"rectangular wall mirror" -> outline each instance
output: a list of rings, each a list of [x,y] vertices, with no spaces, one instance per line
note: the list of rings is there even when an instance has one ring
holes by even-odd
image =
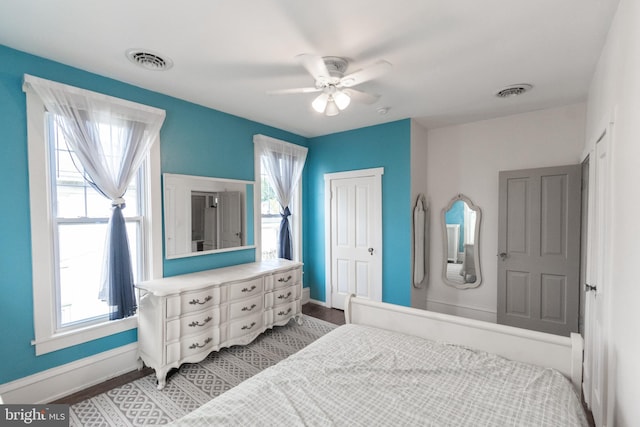
[[[167,259],[229,251],[254,247],[247,242],[254,242],[247,227],[248,222],[247,213],[253,212],[252,205],[253,182],[237,180],[174,174],[163,174],[164,198],[165,250]]]

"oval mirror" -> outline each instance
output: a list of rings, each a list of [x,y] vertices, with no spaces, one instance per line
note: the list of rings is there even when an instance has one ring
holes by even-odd
[[[473,204],[469,198],[460,194],[453,198],[442,211],[441,218],[443,234],[443,268],[442,277],[444,282],[451,286],[462,289],[478,287],[482,281],[479,258],[479,234],[481,218],[481,209]]]

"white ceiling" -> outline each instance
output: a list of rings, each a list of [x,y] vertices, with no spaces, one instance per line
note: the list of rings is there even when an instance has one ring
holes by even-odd
[[[619,0],[333,0],[313,1],[295,0],[108,0],[1,0],[0,5],[0,44],[125,82],[310,137],[412,117],[428,128],[460,123],[585,101],[590,80]],[[310,104],[317,94],[267,96],[268,90],[313,86],[313,79],[293,57],[302,53],[346,57],[352,62],[347,73],[384,58],[394,65],[388,74],[356,88],[383,95],[373,106],[353,103],[337,117],[327,117],[312,111]],[[172,69],[163,72],[141,69],[127,60],[124,52],[131,47],[158,52],[174,61]],[[517,98],[499,99],[493,95],[499,88],[516,83],[534,84],[534,90]],[[377,114],[378,107],[390,107],[386,115]]]

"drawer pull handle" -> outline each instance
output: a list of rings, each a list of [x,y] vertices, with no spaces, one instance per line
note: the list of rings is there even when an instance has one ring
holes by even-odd
[[[256,304],[253,304],[249,307],[246,306],[241,309],[241,311],[252,311],[256,306]]]
[[[289,275],[286,279],[282,277],[278,279],[278,283],[279,282],[285,283],[292,279],[292,275]]]
[[[248,330],[252,328],[256,325],[256,322],[252,322],[250,325],[246,325],[242,326],[241,330]]]
[[[201,305],[206,303],[212,299],[214,297],[210,296],[206,296],[202,302],[198,299],[194,299],[190,301],[189,302],[190,305]]]
[[[194,349],[201,348],[205,346],[209,343],[213,341],[213,338],[209,337],[204,340],[203,344],[195,343],[190,346],[189,345],[189,349]]]
[[[204,325],[214,319],[210,316],[209,316],[201,323],[197,322],[199,321],[194,321],[187,325],[190,327],[193,327],[204,326]]]
[[[277,313],[278,316],[282,316],[287,315],[291,313],[292,309],[290,306],[286,312],[285,311],[281,311]]]
[[[251,288],[244,288],[240,291],[244,293],[247,292],[251,292],[256,289],[256,285],[252,285]]]
[[[279,299],[285,299],[289,298],[292,294],[292,292],[290,291],[285,295],[282,294],[277,297]]]

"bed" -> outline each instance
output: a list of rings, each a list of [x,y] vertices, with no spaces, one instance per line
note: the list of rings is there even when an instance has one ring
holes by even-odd
[[[577,392],[581,383],[582,341],[579,335],[563,337],[350,297],[346,301],[345,317],[347,322],[295,354],[249,379],[175,422],[178,426],[226,425],[307,425],[311,426],[340,425],[356,426],[379,425],[488,426],[588,426]]]

